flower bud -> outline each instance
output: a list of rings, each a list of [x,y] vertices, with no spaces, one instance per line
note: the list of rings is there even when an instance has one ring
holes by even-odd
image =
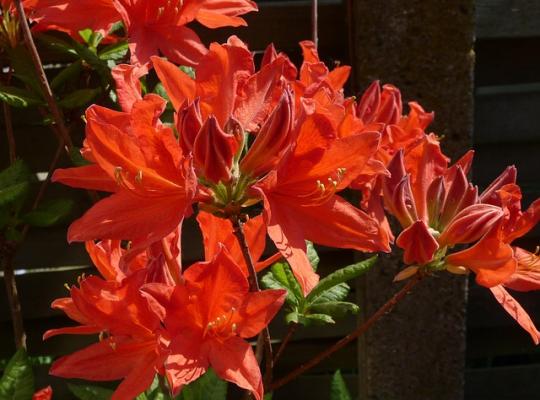
[[[210,116],[201,128],[197,136],[193,145],[193,153],[195,168],[201,172],[203,176],[213,182],[217,183],[221,181],[226,182],[232,178],[231,171],[234,157],[238,149],[238,143],[233,135],[225,133],[219,126],[217,120],[214,116]]]
[[[241,171],[252,176],[259,176],[267,172],[276,166],[290,146],[294,134],[293,129],[293,102],[290,91],[286,90],[283,94],[278,104],[272,113],[262,126],[249,150],[246,155],[242,160],[240,164]]]
[[[417,221],[401,232],[395,243],[401,248],[404,249],[404,259],[405,263],[423,265],[432,261],[435,253],[439,248],[438,243],[428,230],[428,228],[423,221]]]
[[[185,154],[189,153],[193,151],[193,146],[197,136],[202,126],[202,119],[199,102],[198,98],[191,102],[186,101],[183,106],[178,112],[176,121],[180,144]]]
[[[470,186],[464,173],[460,166],[458,166],[454,178],[450,183],[441,213],[439,222],[439,226],[442,230],[453,218],[460,209],[460,206]]]
[[[503,210],[499,207],[485,204],[476,204],[467,207],[459,212],[454,218],[443,232],[439,238],[439,242],[441,246],[451,245],[455,244],[475,242],[485,235],[492,227],[504,214]]]
[[[507,184],[514,184],[516,180],[517,171],[515,166],[509,166],[484,190],[480,196],[480,201],[483,203],[493,204],[496,205],[500,205],[500,198],[497,191]]]
[[[375,116],[380,104],[380,99],[381,91],[379,81],[373,81],[364,93],[361,98],[357,106],[356,111],[357,117],[363,121],[366,124],[373,122]]]

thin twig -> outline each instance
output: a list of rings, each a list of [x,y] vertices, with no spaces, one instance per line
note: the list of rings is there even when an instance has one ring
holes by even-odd
[[[376,322],[383,316],[394,308],[396,304],[400,302],[410,291],[415,286],[419,283],[423,276],[419,274],[409,280],[405,286],[381,307],[366,321],[355,330],[348,335],[337,342],[332,346],[318,354],[306,363],[297,368],[282,378],[273,383],[270,387],[270,390],[275,390],[290,382],[313,367],[363,334]]]
[[[274,368],[284,351],[287,346],[295,333],[298,327],[298,323],[291,323],[283,339],[277,352],[274,357],[273,364],[274,362]]]
[[[15,254],[15,245],[7,240],[2,236],[0,236],[0,267],[2,268],[4,275],[4,280],[12,318],[14,337],[16,348],[26,348],[26,335],[24,329],[21,305],[16,284],[13,261]]]
[[[16,160],[16,143],[13,129],[12,116],[10,107],[5,101],[3,104],[3,109],[5,125],[8,144],[9,152],[9,156],[10,164],[13,164]],[[12,75],[12,71],[11,67],[9,67],[6,79],[6,85],[9,85],[11,80]]]
[[[245,235],[243,225],[244,224],[239,216],[233,216],[231,219],[234,233],[238,240],[246,263],[249,274],[248,279],[250,291],[255,292],[261,291],[260,290],[254,264]],[[264,347],[265,369],[263,381],[266,387],[272,382],[273,360],[271,339],[268,327],[265,327],[260,333],[257,343],[258,343],[256,354],[258,363],[261,362],[262,355],[259,344],[262,339]]]
[[[22,30],[25,43],[29,51],[44,94],[45,98],[54,121],[58,129],[67,151],[69,152],[73,146],[69,133],[64,123],[61,111],[56,102],[44,70],[42,62],[34,42],[32,36],[21,0],[15,0],[20,24]]]
[[[31,211],[36,210],[44,196],[47,188],[51,181],[52,175],[59,161],[61,155],[64,149],[63,143],[60,143],[57,147],[56,151],[50,164],[47,175],[45,179],[41,184],[39,188],[38,192],[31,207]],[[28,232],[30,227],[27,223],[22,230],[22,237],[20,241],[22,243]]]
[[[318,0],[312,0],[311,19],[312,36],[312,40],[315,46],[315,48],[318,48]]]

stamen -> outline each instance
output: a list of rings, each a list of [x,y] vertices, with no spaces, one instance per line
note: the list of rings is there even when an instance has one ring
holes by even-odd
[[[114,174],[117,185],[121,186],[123,181],[122,174],[123,169],[122,168],[121,166],[116,166],[114,169]]]
[[[143,175],[143,171],[142,170],[138,170],[138,171],[135,177],[135,181],[139,184],[142,184]]]

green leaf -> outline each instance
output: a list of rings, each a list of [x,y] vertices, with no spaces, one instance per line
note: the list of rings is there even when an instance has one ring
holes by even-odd
[[[7,50],[13,71],[13,75],[26,84],[40,99],[42,95],[42,89],[31,58],[25,46],[21,44],[15,48]]]
[[[31,171],[27,165],[23,160],[19,159],[14,162],[14,163],[4,170],[0,171],[0,189],[6,188],[15,184],[29,181],[32,175]]]
[[[331,316],[324,314],[309,314],[307,315],[300,315],[299,318],[299,323],[300,323],[306,326],[314,325],[319,326],[329,324],[335,324],[335,322]]]
[[[300,318],[300,316],[297,311],[294,311],[287,313],[285,317],[285,320],[287,324],[296,323],[298,323]]]
[[[78,32],[88,46],[92,49],[96,49],[97,47],[103,39],[103,35],[101,33],[92,31],[92,30],[88,28]]]
[[[23,237],[22,232],[15,227],[11,226],[8,226],[4,233],[5,237],[7,240],[12,242],[19,243],[23,240]]]
[[[338,369],[333,376],[331,383],[330,400],[352,400],[348,390],[345,382],[340,371]]]
[[[292,304],[301,306],[303,304],[304,300],[303,292],[301,287],[294,276],[288,264],[283,262],[275,263],[271,268],[271,272],[276,280],[288,290],[287,301]]]
[[[342,301],[346,299],[349,293],[350,289],[349,285],[345,283],[341,283],[325,291],[313,300],[311,304],[330,302]]]
[[[319,296],[327,290],[339,284],[355,278],[366,272],[374,265],[377,259],[377,255],[368,259],[352,265],[345,267],[334,272],[321,280],[315,288],[311,291],[307,297],[308,302],[311,303]]]
[[[162,83],[160,81],[154,88],[154,92],[166,100],[167,100],[167,109],[173,109],[172,104],[168,95]]]
[[[211,368],[206,373],[194,382],[184,387],[181,393],[177,398],[179,400],[226,400],[227,392],[227,383],[219,378]]]
[[[110,60],[117,61],[124,59],[126,57],[128,50],[128,43],[125,41],[119,41],[119,42],[109,45],[103,48],[98,54],[99,58],[106,61]]]
[[[105,60],[100,59],[97,54],[88,48],[79,43],[75,43],[74,47],[78,55],[97,72],[100,77],[103,84],[107,84],[111,79],[111,75],[110,70]]]
[[[319,314],[323,314],[331,316],[333,318],[342,318],[348,313],[357,314],[360,308],[355,304],[350,302],[344,302],[338,301],[336,302],[315,303],[309,307],[309,311]]]
[[[83,39],[91,50],[95,50],[99,45],[103,39],[103,35],[101,33],[92,31],[93,30],[88,28],[81,31],[79,31],[79,34]]]
[[[32,226],[43,227],[47,227],[61,222],[64,218],[70,214],[74,206],[74,202],[72,199],[56,199],[42,204],[36,209],[24,215],[22,219],[24,222]]]
[[[101,92],[101,88],[95,88],[93,89],[80,89],[73,92],[69,94],[57,103],[62,107],[68,109],[74,109],[83,107],[87,105]]]
[[[0,381],[0,399],[5,400],[27,400],[31,399],[34,392],[34,382],[32,370],[25,351],[23,349],[19,349],[11,359],[7,365],[3,375]]]
[[[306,241],[307,251],[307,256],[310,263],[314,270],[315,271],[317,270],[320,259],[316,251],[312,242],[308,241]]]
[[[264,396],[263,400],[272,400],[273,394],[271,391],[270,393],[266,393]]]
[[[82,71],[82,60],[77,60],[65,68],[54,77],[51,82],[51,87],[54,91],[60,88],[69,81],[73,81],[78,80],[80,75]]]
[[[9,210],[6,208],[0,207],[0,230],[4,230],[3,229],[9,222],[11,218],[11,215],[10,210]]]
[[[68,383],[68,387],[71,392],[75,395],[77,399],[84,400],[109,400],[113,394],[112,390],[96,386],[86,385],[77,385]]]
[[[61,37],[57,34],[39,33],[41,34],[37,35],[38,40],[51,49],[59,52],[65,55],[67,55],[73,58],[77,58],[78,54],[75,48],[76,42],[68,36],[64,35]]]
[[[4,102],[13,107],[23,108],[35,105],[42,105],[44,104],[43,100],[27,90],[12,86],[8,86],[0,85],[0,100]]]
[[[27,165],[21,160],[17,160],[9,167],[0,172],[0,207],[12,203],[17,202],[21,203],[29,188],[32,175]]]
[[[29,182],[23,182],[8,187],[6,188],[0,189],[0,206],[4,206],[8,204],[17,202],[21,200],[28,192],[29,186]]]

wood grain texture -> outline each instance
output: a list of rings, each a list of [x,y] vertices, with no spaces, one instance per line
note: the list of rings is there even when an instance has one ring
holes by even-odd
[[[540,3],[536,0],[476,0],[476,33],[478,38],[527,37],[540,36]]]

